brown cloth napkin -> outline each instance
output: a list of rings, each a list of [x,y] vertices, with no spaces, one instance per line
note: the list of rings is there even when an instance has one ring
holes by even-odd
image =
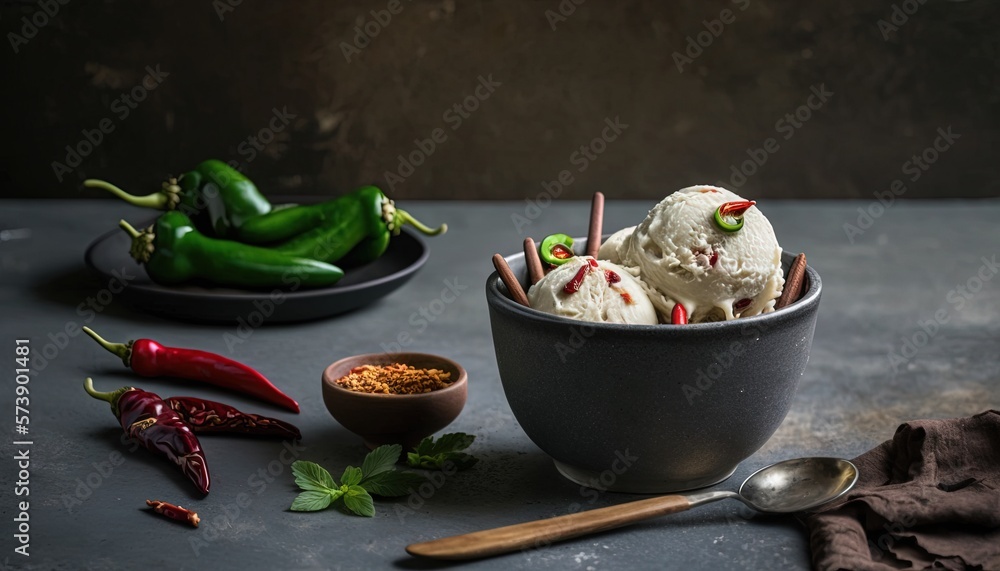
[[[1000,571],[1000,412],[991,410],[969,418],[913,421],[901,424],[892,439],[853,460],[859,471],[859,480],[846,499],[804,518],[809,530],[813,564],[819,570],[867,570],[874,571],[931,569]]]

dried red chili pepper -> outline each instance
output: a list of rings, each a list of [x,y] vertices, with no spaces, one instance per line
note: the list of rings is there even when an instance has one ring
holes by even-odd
[[[249,413],[244,413],[231,406],[225,404],[193,397],[167,397],[165,401],[191,428],[196,434],[209,433],[238,433],[259,436],[274,436],[301,440],[301,434],[298,428],[289,423],[276,419]]]
[[[209,492],[210,480],[206,459],[196,435],[177,413],[155,394],[132,387],[123,387],[112,392],[99,392],[94,389],[92,379],[88,377],[84,384],[85,391],[93,397],[108,402],[127,436],[138,441],[151,451],[166,457],[179,466],[182,471],[204,495]]]
[[[200,522],[200,518],[196,512],[187,509],[179,506],[158,500],[146,500],[146,504],[151,507],[157,513],[174,520],[188,523],[197,529]]]
[[[84,331],[110,352],[121,358],[125,366],[144,376],[167,376],[202,381],[250,395],[299,413],[299,406],[297,402],[285,394],[260,373],[243,364],[214,353],[191,349],[168,347],[149,339],[140,338],[126,343],[109,343],[88,327],[83,327]]]

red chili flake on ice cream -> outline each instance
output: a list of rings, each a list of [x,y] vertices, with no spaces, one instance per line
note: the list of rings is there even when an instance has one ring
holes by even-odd
[[[578,292],[581,286],[583,281],[592,269],[599,267],[595,259],[588,259],[589,264],[582,266],[571,280],[563,287],[564,293],[571,294]]]
[[[617,273],[611,270],[605,270],[605,277],[608,285],[620,294],[625,304],[631,305],[635,302],[629,293],[623,289],[614,286],[614,284],[621,282],[621,276]]]
[[[713,251],[711,256],[710,259],[710,266],[713,267],[717,264],[719,256],[717,252]]]
[[[751,200],[743,200],[739,201],[733,201],[722,204],[718,209],[719,213],[723,218],[730,217],[740,217],[750,208],[756,204],[756,202]]]

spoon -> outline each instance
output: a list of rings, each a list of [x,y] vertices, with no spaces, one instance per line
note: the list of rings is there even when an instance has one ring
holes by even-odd
[[[766,513],[791,513],[812,509],[843,496],[853,487],[858,478],[858,469],[845,459],[817,457],[786,460],[760,469],[747,478],[736,493],[729,491],[717,491],[680,495],[661,496],[577,513],[413,544],[406,547],[408,554],[429,558],[458,560],[480,558],[527,548],[545,546],[553,542],[616,528],[640,521],[686,510],[726,498],[736,498],[754,510]]]

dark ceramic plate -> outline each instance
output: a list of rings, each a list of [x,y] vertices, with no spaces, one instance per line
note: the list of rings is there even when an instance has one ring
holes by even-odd
[[[155,284],[129,254],[130,238],[118,228],[101,236],[90,245],[85,254],[86,264],[107,279],[124,270],[137,276],[119,295],[123,302],[143,311],[179,319],[206,322],[246,323],[253,327],[261,323],[303,321],[333,316],[367,305],[387,295],[407,282],[428,259],[427,248],[419,237],[404,228],[401,234],[393,238],[385,254],[370,264],[345,270],[345,277],[334,286],[283,292],[279,295],[269,290],[254,291],[191,285],[167,287]]]

